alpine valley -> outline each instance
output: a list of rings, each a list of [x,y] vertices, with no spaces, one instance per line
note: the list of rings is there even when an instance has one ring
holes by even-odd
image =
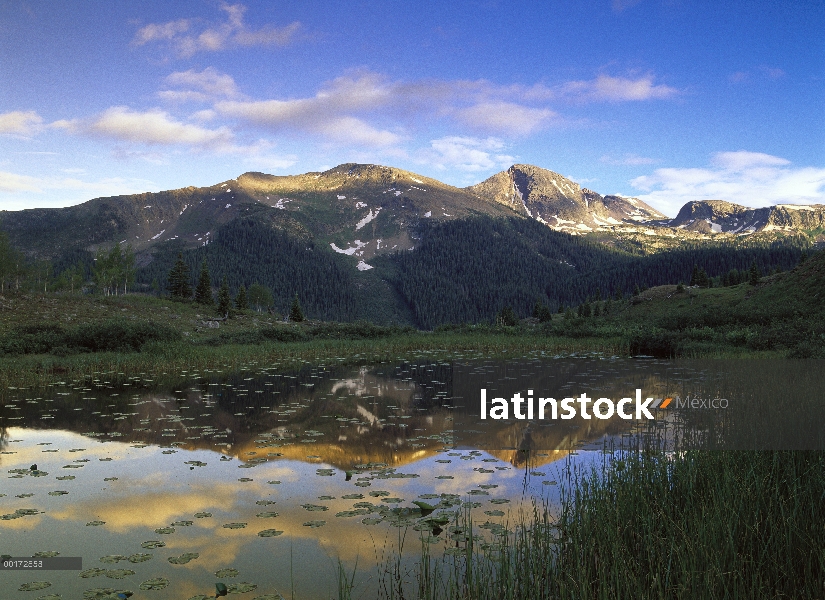
[[[271,290],[276,311],[285,313],[297,293],[309,318],[343,321],[364,320],[429,328],[446,323],[490,321],[507,305],[520,317],[528,317],[538,301],[552,309],[664,284],[688,283],[695,265],[720,280],[733,270],[746,271],[753,263],[764,273],[792,268],[807,249],[825,241],[825,206],[780,205],[755,209],[716,200],[689,201],[673,220],[636,198],[598,194],[552,171],[529,165],[515,165],[473,186],[459,188],[397,168],[365,164],[343,164],[324,172],[280,177],[254,172],[212,186],[94,199],[71,208],[0,211],[0,229],[28,262],[43,265],[53,279],[71,267],[91,274],[96,252],[131,247],[137,260],[133,291],[163,293],[169,272],[179,254],[189,266],[193,284],[205,260],[215,288],[225,277],[232,292],[257,282]]]

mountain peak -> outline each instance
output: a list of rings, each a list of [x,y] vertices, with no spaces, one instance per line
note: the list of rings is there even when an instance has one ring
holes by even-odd
[[[484,181],[466,189],[482,197],[486,197],[545,224],[554,229],[580,234],[598,230],[608,230],[620,225],[634,226],[643,222],[663,220],[668,218],[638,199],[615,196],[602,196],[555,172],[529,164],[515,164],[508,169],[496,174]]]

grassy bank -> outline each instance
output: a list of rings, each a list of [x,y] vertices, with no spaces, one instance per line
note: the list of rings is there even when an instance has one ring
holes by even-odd
[[[825,454],[804,452],[692,452],[679,456],[632,456],[596,472],[572,474],[559,518],[555,519],[542,509],[516,526],[510,535],[501,537],[499,551],[485,552],[471,539],[479,524],[460,522],[451,530],[459,553],[433,559],[426,548],[413,573],[400,572],[389,559],[383,574],[385,597],[412,597],[439,600],[480,599],[567,599],[632,598],[636,599],[687,598],[821,598],[825,596]],[[343,585],[341,597],[357,597],[357,587]]]
[[[105,372],[129,376],[140,374],[156,377],[189,369],[238,369],[249,364],[268,365],[278,364],[286,369],[304,363],[335,362],[339,364],[361,364],[418,359],[445,360],[459,356],[507,357],[545,354],[549,355],[597,352],[609,355],[626,353],[626,348],[621,339],[560,338],[507,332],[463,333],[446,332],[442,333],[409,332],[376,339],[313,339],[305,341],[281,342],[269,341],[245,344],[194,344],[188,341],[148,343],[140,352],[99,352],[57,356],[49,354],[10,356],[0,358],[0,388],[37,386],[66,380],[86,377]]]

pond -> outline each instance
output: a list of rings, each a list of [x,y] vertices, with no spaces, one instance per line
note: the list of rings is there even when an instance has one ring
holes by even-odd
[[[411,564],[420,558],[424,544],[431,555],[457,553],[470,534],[456,520],[471,518],[477,547],[495,553],[498,541],[518,520],[531,516],[534,505],[555,510],[572,472],[603,464],[639,427],[621,419],[575,419],[532,430],[526,447],[524,431],[512,428],[491,433],[472,429],[462,421],[484,386],[493,394],[528,388],[561,394],[589,392],[620,398],[640,387],[659,398],[686,393],[686,386],[704,385],[705,396],[721,390],[706,369],[653,360],[535,359],[516,361],[420,362],[361,366],[313,365],[283,373],[277,366],[250,365],[239,372],[189,371],[160,380],[107,373],[38,390],[12,389],[3,391],[0,419],[0,462],[6,474],[0,491],[0,536],[5,557],[82,557],[82,570],[6,571],[3,578],[3,598],[115,598],[118,592],[132,592],[135,598],[180,599],[215,597],[217,583],[238,598],[328,598],[337,596],[339,567],[355,575],[356,589],[373,598],[382,582],[380,565],[396,554]]]

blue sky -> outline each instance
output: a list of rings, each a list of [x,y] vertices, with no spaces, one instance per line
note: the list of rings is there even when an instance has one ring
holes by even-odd
[[[655,0],[420,2],[222,1],[133,2],[0,0],[0,209],[67,206],[100,196],[215,184],[251,170],[283,175],[321,170],[346,162],[369,162],[397,166],[460,186],[471,185],[515,163],[528,163],[556,171],[596,191],[638,196],[672,217],[685,201],[714,198],[756,207],[779,203],[825,203],[825,5],[820,0],[795,2]]]

